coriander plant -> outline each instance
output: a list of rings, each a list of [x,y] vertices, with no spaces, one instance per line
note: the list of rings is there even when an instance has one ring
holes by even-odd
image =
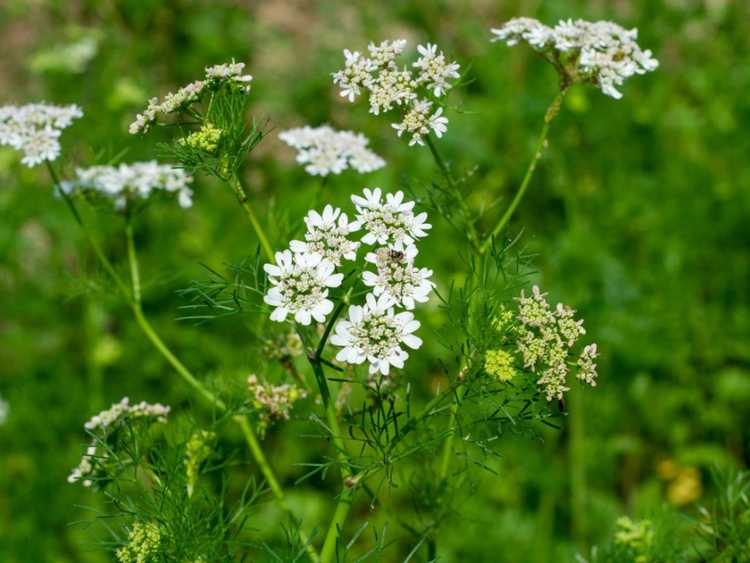
[[[388,116],[393,133],[415,151],[426,150],[434,161],[435,177],[406,180],[403,186],[374,187],[352,175],[349,203],[344,209],[317,200],[306,215],[293,217],[287,240],[268,236],[268,217],[257,209],[244,172],[250,154],[264,139],[273,124],[258,127],[253,115],[253,79],[237,61],[208,67],[202,77],[170,94],[153,98],[128,128],[131,134],[146,137],[159,126],[170,133],[156,155],[169,162],[62,163],[61,133],[83,113],[79,107],[36,104],[0,108],[0,142],[21,151],[25,166],[45,165],[58,195],[84,233],[109,282],[154,350],[215,414],[199,423],[185,404],[171,407],[124,399],[84,424],[89,443],[68,481],[100,490],[107,506],[96,516],[108,525],[113,540],[105,545],[120,562],[254,560],[335,561],[440,559],[440,528],[450,521],[475,471],[492,471],[488,460],[500,454],[507,433],[533,437],[542,425],[564,425],[565,395],[575,380],[596,387],[598,346],[587,340],[583,321],[569,305],[550,302],[546,293],[528,281],[534,265],[508,224],[531,186],[553,122],[571,85],[590,84],[616,99],[627,77],[655,70],[657,61],[636,43],[637,32],[609,22],[562,21],[552,28],[529,18],[517,18],[492,31],[493,42],[526,43],[557,71],[560,89],[544,115],[538,141],[516,193],[487,228],[468,202],[473,178],[454,169],[440,144],[454,118],[448,96],[468,81],[470,73],[433,43],[418,46],[413,54],[404,38],[369,44],[366,51],[344,49],[343,68],[331,72],[332,84],[349,103],[364,101],[373,117]],[[249,257],[225,276],[217,272],[182,291],[188,318],[203,320],[203,330],[211,330],[211,318],[243,315],[256,325],[263,344],[257,369],[239,385],[218,386],[186,365],[149,321],[144,307],[136,234],[145,206],[177,204],[184,208],[194,205],[193,187],[206,175],[217,179],[239,203],[255,235],[248,237]],[[301,479],[335,479],[338,487],[323,521],[305,521],[289,501],[289,487],[276,476],[274,451],[264,445],[266,434],[293,419],[303,425],[320,452]],[[387,150],[373,152],[365,135],[320,124],[282,131],[278,137],[297,151],[297,161],[311,175],[367,174],[387,165]],[[441,342],[444,352],[435,360],[448,382],[427,396],[416,391],[423,374],[412,369],[409,359],[422,353],[425,339]],[[284,545],[270,544],[252,528],[254,509],[263,497],[285,514]],[[449,227],[461,234],[451,252],[461,255],[462,272],[440,272],[439,257],[423,250],[431,232]],[[120,274],[119,256],[109,256],[80,206],[108,215],[121,236],[128,275]],[[369,528],[366,507],[388,515],[414,535],[411,546],[390,545],[386,529]],[[234,425],[241,432],[254,463],[240,464],[242,454],[221,448],[220,436]],[[429,303],[442,308],[451,330],[423,321]],[[248,485],[240,494],[224,485],[227,472],[243,471]],[[407,490],[411,505],[395,505],[391,492]]]

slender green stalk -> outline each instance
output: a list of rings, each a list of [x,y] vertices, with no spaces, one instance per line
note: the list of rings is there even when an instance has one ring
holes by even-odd
[[[352,472],[341,429],[335,407],[335,403],[331,398],[322,363],[322,355],[334,324],[346,306],[348,296],[338,303],[327,323],[326,327],[319,343],[314,353],[307,357],[315,374],[325,407],[327,420],[339,463],[343,483],[334,514],[328,528],[321,552],[321,563],[329,563],[334,560],[340,531],[345,523],[354,495],[355,484],[352,479]]]
[[[550,125],[559,112],[562,101],[568,89],[565,86],[557,95],[548,108],[545,114],[543,126],[538,138],[533,156],[529,164],[521,184],[512,201],[486,238],[479,247],[480,254],[485,254],[492,244],[492,242],[504,229],[523,198],[525,194],[536,169],[538,162],[542,155],[545,147]]]
[[[229,182],[240,204],[245,211],[257,235],[262,248],[269,261],[274,262],[275,260],[274,253],[267,237],[250,204],[245,190],[238,176],[234,175]]]
[[[454,439],[456,431],[456,417],[463,388],[460,384],[455,391],[455,399],[451,405],[448,427],[449,433],[444,444],[439,476],[442,482],[447,478],[453,455],[453,451]]]
[[[350,487],[345,484],[342,490],[331,522],[328,529],[323,547],[321,551],[320,563],[329,563],[336,560],[336,554],[338,542],[342,528],[347,518],[352,502],[354,494],[354,487]]]
[[[132,220],[130,216],[128,216],[126,224],[126,229],[127,249],[131,275],[132,294],[133,302],[136,304],[140,305],[141,299],[140,277],[135,248]]]
[[[425,138],[428,147],[437,165],[452,191],[454,192],[454,196],[464,215],[466,224],[469,241],[475,248],[479,249],[479,238],[474,224],[471,218],[471,213],[463,195],[459,189],[450,171],[432,139],[428,134]]]
[[[125,298],[129,300],[130,293],[126,285],[102,250],[98,243],[89,230],[70,196],[63,190],[59,177],[51,163],[45,160],[46,165],[55,187],[62,198],[79,226],[102,266],[113,280]]]

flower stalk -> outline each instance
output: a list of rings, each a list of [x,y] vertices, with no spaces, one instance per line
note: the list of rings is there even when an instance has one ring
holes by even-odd
[[[479,249],[480,254],[485,254],[489,249],[493,242],[506,226],[523,198],[525,194],[546,146],[549,129],[552,122],[558,114],[563,100],[568,88],[567,86],[563,86],[546,111],[543,125],[536,144],[534,153],[525,173],[523,180],[510,204],[480,246]]]

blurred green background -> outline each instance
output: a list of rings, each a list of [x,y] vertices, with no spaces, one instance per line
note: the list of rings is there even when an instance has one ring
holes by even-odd
[[[690,517],[712,493],[709,469],[747,466],[750,459],[750,141],[745,128],[750,125],[750,3],[730,0],[464,1],[365,2],[321,1],[4,0],[0,5],[0,104],[39,101],[81,104],[86,116],[64,134],[64,172],[126,152],[124,161],[154,158],[156,140],[138,141],[126,133],[128,124],[149,98],[200,77],[203,67],[233,58],[247,63],[254,80],[252,117],[276,128],[249,158],[245,175],[264,218],[286,216],[296,223],[319,196],[319,184],[294,164],[293,153],[275,137],[281,128],[325,122],[366,133],[389,166],[364,178],[350,172],[327,181],[322,198],[345,205],[349,194],[369,184],[389,190],[429,180],[435,172],[428,153],[396,139],[387,118],[369,116],[365,106],[344,104],[329,77],[341,65],[343,48],[365,49],[367,42],[396,37],[435,42],[470,71],[472,83],[451,95],[450,128],[440,147],[460,171],[476,167],[470,203],[477,209],[513,194],[527,164],[545,109],[557,89],[555,73],[528,50],[489,43],[489,28],[517,15],[533,16],[551,24],[562,18],[610,19],[640,30],[639,43],[662,62],[656,73],[630,79],[619,102],[593,89],[575,88],[566,101],[528,195],[510,228],[535,255],[539,283],[555,298],[576,307],[602,352],[599,387],[572,391],[563,430],[544,432],[542,439],[508,438],[494,467],[500,475],[476,474],[475,489],[441,533],[438,550],[443,561],[569,561],[610,537],[617,516],[646,517],[666,509],[671,518]],[[126,307],[113,296],[62,203],[54,197],[43,168],[25,169],[14,152],[0,149],[0,394],[9,404],[8,418],[0,428],[0,561],[70,562],[111,560],[96,544],[104,530],[70,524],[90,517],[97,495],[64,481],[81,454],[84,421],[124,395],[189,410],[192,396],[137,331]],[[200,325],[177,321],[184,301],[175,291],[206,275],[200,263],[219,269],[254,252],[256,241],[228,190],[209,179],[197,178],[194,208],[184,212],[168,202],[152,205],[138,226],[146,311],[175,350],[198,373],[241,381],[260,363],[253,314]],[[322,444],[300,437],[304,422],[294,422],[270,433],[265,442],[274,466],[289,484],[302,473],[296,463],[319,457]],[[427,344],[409,364],[414,383],[424,395],[435,387],[435,360],[445,353],[434,334],[445,319],[435,304],[421,313]],[[443,288],[459,265],[456,234],[438,218],[423,251]],[[295,489],[292,502],[307,519],[325,522],[337,482],[312,480]],[[122,224],[103,214],[97,223],[109,254],[122,266]],[[261,537],[273,537],[280,515],[262,508],[250,521]],[[408,533],[394,524],[392,560],[402,560],[409,549]],[[384,519],[361,503],[351,520]],[[281,247],[289,233],[275,232],[270,224],[274,245]],[[241,436],[226,436],[242,452]]]

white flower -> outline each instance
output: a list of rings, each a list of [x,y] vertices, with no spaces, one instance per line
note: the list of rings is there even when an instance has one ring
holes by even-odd
[[[264,268],[272,285],[265,296],[264,301],[275,308],[270,317],[273,321],[284,322],[289,314],[293,315],[296,322],[308,326],[312,319],[322,323],[333,308],[333,302],[328,299],[328,288],[338,287],[342,283],[343,275],[334,273],[335,265],[317,253],[294,254],[287,250],[276,254],[276,264],[265,264]]]
[[[351,196],[352,201],[355,205],[357,212],[356,225],[365,229],[366,233],[361,239],[364,244],[377,244],[385,246],[392,246],[399,243],[406,245],[413,244],[415,240],[426,236],[431,225],[425,222],[428,215],[424,212],[413,215],[414,202],[403,202],[404,196],[403,192],[399,191],[394,194],[386,194],[386,199],[383,203],[381,188],[370,189],[364,187],[364,197],[356,195]]]
[[[325,205],[322,215],[314,210],[310,210],[304,220],[308,230],[305,235],[305,241],[294,240],[290,242],[290,249],[296,253],[317,253],[337,266],[341,265],[343,259],[350,260],[356,260],[356,252],[361,243],[348,240],[348,235],[359,228],[356,223],[349,223],[347,215],[338,208],[334,208],[330,205]]]
[[[83,425],[88,432],[96,432],[105,436],[112,430],[118,428],[118,423],[126,419],[145,419],[150,422],[166,423],[170,407],[159,403],[151,404],[144,401],[134,405],[130,404],[128,397],[124,397],[118,403],[114,403],[111,407],[94,416]],[[106,460],[107,455],[106,450],[99,454],[97,444],[103,437],[95,438],[87,448],[78,466],[74,468],[67,479],[68,483],[75,483],[79,481],[86,487],[91,487],[99,465]]]
[[[0,146],[7,145],[23,153],[22,163],[28,167],[32,167],[46,161],[53,161],[57,159],[61,151],[59,139],[62,130],[70,126],[75,119],[82,117],[83,113],[77,105],[57,106],[45,104],[29,104],[22,106],[6,106],[0,107]]]
[[[343,69],[333,74],[333,82],[341,87],[340,95],[352,102],[361,94],[361,89],[367,86],[372,79],[371,73],[376,67],[373,61],[363,56],[357,51],[352,52],[344,48],[345,65]]]
[[[216,91],[226,85],[239,87],[240,91],[246,94],[250,92],[253,76],[242,74],[245,64],[233,62],[229,63],[216,65],[205,68],[205,79],[195,81],[179,89],[174,93],[168,92],[161,101],[158,97],[151,98],[143,113],[137,114],[136,118],[129,126],[130,134],[146,133],[160,115],[166,115],[184,110],[192,104],[200,101],[205,91]]]
[[[404,50],[407,44],[406,39],[399,39],[391,41],[387,40],[377,45],[371,42],[368,46],[368,49],[372,62],[379,67],[386,67],[395,65],[395,60]]]
[[[363,272],[363,281],[365,285],[372,288],[375,296],[386,295],[397,305],[402,306],[409,310],[413,310],[417,303],[427,302],[434,285],[430,278],[433,272],[425,268],[415,268],[414,259],[417,254],[417,248],[413,245],[404,246],[399,244],[391,248],[381,248],[366,255],[365,260],[375,265],[377,269],[377,274],[370,271]]]
[[[371,43],[368,48],[370,59],[358,52],[344,51],[345,67],[333,74],[333,80],[341,89],[341,95],[352,102],[365,91],[367,95],[371,113],[377,115],[394,110],[401,111],[402,122],[392,124],[399,137],[405,132],[410,134],[409,146],[424,144],[424,137],[432,131],[440,138],[447,130],[448,119],[442,115],[443,111],[440,107],[433,111],[430,96],[443,97],[453,85],[452,81],[460,78],[458,62],[446,62],[445,54],[434,44],[418,45],[420,57],[409,67],[399,66],[396,59],[405,50],[406,40],[385,41],[377,45]]]
[[[536,50],[554,55],[569,79],[575,82],[591,82],[598,86],[605,95],[618,99],[623,96],[617,89],[628,77],[653,71],[659,66],[650,50],[642,50],[637,43],[638,29],[627,30],[612,22],[606,21],[590,22],[583,20],[562,20],[554,28],[550,28],[533,19],[527,18],[516,18],[506,23],[500,28],[491,30],[494,35],[493,41],[501,40],[512,46],[523,40]]]
[[[421,57],[412,65],[421,70],[418,81],[426,84],[428,88],[432,89],[434,95],[437,97],[443,96],[452,86],[448,79],[457,79],[461,76],[458,71],[460,66],[457,62],[447,63],[443,52],[437,50],[437,45],[433,44],[428,44],[424,46],[420,44],[417,48]]]
[[[579,368],[577,375],[577,379],[584,381],[593,387],[595,387],[597,383],[597,365],[594,360],[598,357],[597,343],[593,343],[584,347],[577,361],[577,365]]]
[[[170,407],[159,403],[153,404],[149,404],[144,401],[135,405],[130,405],[128,397],[125,397],[117,403],[112,404],[110,408],[101,412],[93,417],[84,424],[84,428],[90,431],[98,429],[106,429],[111,427],[127,415],[137,418],[153,418],[157,421],[162,423],[166,422],[166,418],[170,411]]]
[[[402,368],[409,354],[400,346],[404,344],[411,349],[418,349],[422,344],[422,340],[413,334],[421,324],[413,318],[413,314],[409,312],[394,313],[393,303],[387,295],[381,295],[378,299],[372,294],[367,294],[365,306],[352,305],[349,309],[349,319],[339,320],[330,339],[331,344],[342,348],[336,356],[337,360],[352,364],[369,363],[369,373],[388,375],[391,367]]]
[[[406,113],[402,122],[397,124],[392,124],[392,127],[396,130],[399,137],[405,132],[412,135],[409,143],[409,147],[415,144],[424,145],[423,137],[429,134],[431,129],[439,139],[447,130],[448,119],[442,115],[443,110],[441,106],[430,116],[430,111],[432,106],[432,102],[427,100],[422,100],[415,103],[412,107],[410,111]]]
[[[254,78],[250,75],[242,74],[245,67],[245,63],[235,63],[233,60],[231,63],[221,64],[212,66],[206,68],[206,79],[210,81],[212,80],[218,83],[226,81],[236,84],[246,93],[250,91],[250,84]]]
[[[337,131],[327,125],[323,125],[316,128],[306,127],[287,130],[280,134],[279,138],[290,146],[297,149],[297,162],[306,165],[305,170],[312,175],[326,176],[332,173],[338,174],[350,167],[361,173],[377,170],[385,165],[385,161],[367,147],[369,140],[363,135],[348,131]]]
[[[370,93],[369,92],[370,113],[378,115],[382,112],[390,111],[395,106],[399,106],[418,98],[414,89],[417,85],[411,73],[406,69],[399,70],[396,66],[381,71],[376,78],[372,80],[369,87]]]
[[[517,44],[521,41],[526,41],[528,44],[537,49],[542,49],[548,45],[553,39],[553,30],[535,19],[531,18],[522,17],[511,19],[499,28],[494,28],[490,30],[495,36],[491,41],[503,41],[509,46],[513,46]]]
[[[192,206],[192,191],[189,186],[193,178],[183,170],[169,165],[161,165],[154,161],[115,165],[96,166],[76,170],[77,178],[71,182],[65,182],[62,187],[65,191],[70,192],[77,190],[94,192],[114,201],[116,209],[123,209],[129,201],[148,198],[155,190],[177,195],[179,205],[184,208]]]

